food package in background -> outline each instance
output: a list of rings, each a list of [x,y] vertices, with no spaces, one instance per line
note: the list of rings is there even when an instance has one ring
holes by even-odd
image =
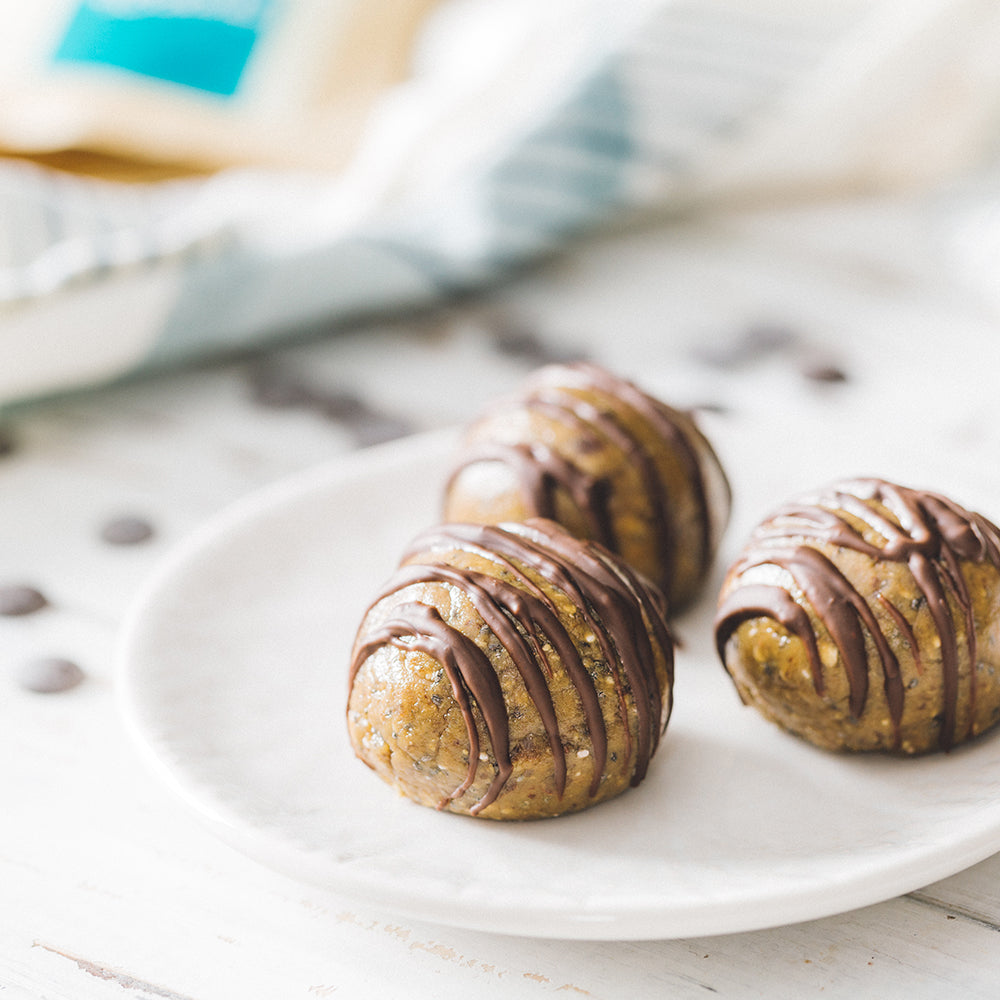
[[[178,171],[202,171],[245,163],[336,170],[350,157],[368,111],[381,92],[406,77],[411,46],[424,17],[438,0],[31,0],[7,15],[0,36],[0,152],[31,156],[54,165],[81,163],[123,163],[168,165]]]

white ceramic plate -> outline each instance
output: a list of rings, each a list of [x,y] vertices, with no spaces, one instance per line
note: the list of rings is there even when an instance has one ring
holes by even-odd
[[[225,839],[263,863],[361,902],[406,916],[484,930],[549,937],[620,939],[685,937],[760,928],[827,915],[895,896],[962,869],[1000,849],[1000,738],[990,737],[950,754],[915,760],[847,759],[824,754],[780,732],[740,704],[710,645],[711,595],[680,624],[675,714],[645,784],[608,803],[572,817],[522,824],[500,824],[435,812],[402,799],[352,756],[343,721],[347,656],[363,610],[413,532],[433,521],[451,437],[447,435],[410,439],[318,468],[242,503],[205,528],[173,556],[137,601],[123,638],[120,688],[127,720],[161,776]]]

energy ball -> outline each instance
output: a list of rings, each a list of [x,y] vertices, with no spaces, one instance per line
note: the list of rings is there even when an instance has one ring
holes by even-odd
[[[754,532],[746,549],[729,571],[720,594],[716,625],[717,649],[743,701],[794,734],[829,750],[882,751],[916,754],[949,749],[980,734],[1000,720],[1000,532],[991,522],[940,495],[869,478],[841,482],[787,505],[765,520]]]
[[[714,450],[690,416],[651,397],[631,383],[591,363],[549,365],[532,373],[518,394],[499,402],[468,428],[459,456],[445,488],[443,515],[445,521],[496,523],[539,517],[555,520],[575,536],[598,541],[662,588],[674,613],[694,598],[707,574],[730,512],[730,488]]]
[[[669,718],[672,702],[673,648],[662,595],[620,560],[598,545],[574,538],[553,522],[539,520],[501,525],[447,524],[420,534],[363,619],[353,651],[347,712],[348,731],[357,756],[406,796],[426,806],[500,821],[541,818],[582,810],[641,782]]]

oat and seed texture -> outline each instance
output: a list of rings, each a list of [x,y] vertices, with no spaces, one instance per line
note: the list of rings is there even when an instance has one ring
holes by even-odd
[[[456,464],[444,491],[443,520],[489,523],[523,520],[535,516],[556,520],[574,535],[598,541],[656,583],[666,595],[673,613],[691,602],[702,587],[730,513],[730,488],[717,456],[690,413],[674,409],[624,379],[592,363],[545,366],[533,372],[515,394],[497,401],[467,429]]]
[[[578,811],[615,796],[642,780],[670,716],[674,652],[662,594],[602,546],[574,538],[554,522],[535,519],[503,525],[448,524],[428,530],[414,541],[395,574],[374,601],[361,624],[352,655],[347,721],[354,752],[386,781],[414,801],[435,808],[497,820],[534,819]]]
[[[942,496],[872,478],[843,482],[786,505],[761,524],[729,572],[721,590],[716,625],[718,651],[744,702],[787,730],[830,750],[883,751],[915,754],[952,748],[991,728],[1000,718],[1000,535],[992,522]]]

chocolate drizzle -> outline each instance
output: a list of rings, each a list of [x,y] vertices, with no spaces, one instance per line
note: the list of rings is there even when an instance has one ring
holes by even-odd
[[[708,486],[690,418],[649,396],[633,384],[593,364],[582,362],[561,367],[566,374],[565,385],[557,385],[548,377],[535,377],[514,404],[569,428],[582,454],[610,446],[634,469],[647,502],[662,586],[669,592],[679,546],[676,499],[668,496],[651,441],[665,442],[681,465],[694,507],[697,526],[697,576],[703,576],[712,558],[714,545]],[[619,555],[622,551],[612,510],[614,484],[609,477],[590,474],[572,454],[560,454],[541,442],[504,444],[487,441],[472,445],[450,475],[447,491],[466,467],[483,462],[502,462],[514,471],[528,516],[557,519],[556,498],[560,492],[570,497],[588,525],[589,536]],[[641,423],[650,429],[646,440],[633,429]],[[602,397],[599,405],[580,393],[597,393]]]
[[[861,594],[835,564],[836,549],[847,549],[877,561],[905,563],[929,612],[939,641],[943,691],[939,743],[943,750],[970,736],[975,701],[977,645],[971,595],[962,570],[962,562],[988,562],[1000,569],[1000,529],[942,496],[874,479],[861,479],[833,486],[813,500],[785,506],[757,528],[748,548],[729,573],[736,584],[721,601],[716,618],[716,644],[724,664],[726,643],[742,622],[760,617],[771,617],[804,642],[816,691],[823,694],[823,669],[810,610],[832,638],[849,681],[849,710],[858,719],[868,700],[869,669],[868,638],[878,660],[897,749],[905,695],[899,661],[866,595]],[[911,619],[880,590],[870,596],[873,603],[884,609],[911,651],[918,674],[925,664]],[[786,570],[801,594],[802,604],[786,588],[753,581],[743,584],[738,577],[765,564]],[[966,733],[957,733],[961,647],[963,641],[969,666],[969,721]],[[957,609],[962,627],[958,626],[951,605]]]
[[[540,444],[483,442],[463,462],[461,467],[478,462],[501,462],[515,471],[529,516],[557,520],[556,495],[560,489],[569,495],[585,519],[591,537],[613,551],[619,551],[608,507],[609,485],[607,479],[591,476],[548,447]],[[452,482],[461,469],[456,469],[452,476]]]
[[[465,719],[470,742],[468,771],[465,780],[451,793],[450,798],[459,797],[473,782],[480,753],[479,738],[472,707],[473,698],[480,706],[497,761],[497,774],[489,790],[478,806],[483,807],[493,800],[512,771],[509,749],[509,726],[499,682],[487,656],[472,640],[443,621],[437,609],[417,602],[401,605],[396,616],[374,631],[356,651],[351,670],[351,683],[360,665],[379,646],[390,644],[402,649],[424,652],[442,664],[451,683],[455,698]]]
[[[495,526],[448,524],[427,531],[414,540],[400,567],[371,606],[415,584],[440,583],[461,589],[509,655],[542,722],[552,755],[556,790],[562,796],[567,778],[566,753],[548,681],[558,660],[579,697],[589,739],[593,772],[589,792],[595,797],[608,764],[608,735],[596,678],[605,671],[610,678],[628,742],[624,765],[632,768],[630,782],[636,786],[644,776],[669,715],[673,668],[673,643],[665,618],[665,604],[659,592],[599,547],[573,538],[550,521],[532,520],[526,523]],[[496,800],[512,772],[508,709],[494,665],[479,644],[445,621],[435,607],[412,600],[390,610],[391,618],[359,637],[350,667],[350,685],[365,661],[382,645],[424,652],[442,664],[464,718],[469,740],[469,768],[463,781],[438,806],[443,808],[471,787],[480,759],[480,744],[474,707],[478,708],[495,757],[495,774],[486,792],[469,811],[475,815]],[[551,592],[562,593],[582,615],[596,648],[585,654],[577,647]],[[496,574],[452,565],[444,561],[447,552],[469,551],[494,563]],[[669,680],[664,703],[657,675],[658,655]],[[630,694],[636,717],[634,747],[627,711]]]

